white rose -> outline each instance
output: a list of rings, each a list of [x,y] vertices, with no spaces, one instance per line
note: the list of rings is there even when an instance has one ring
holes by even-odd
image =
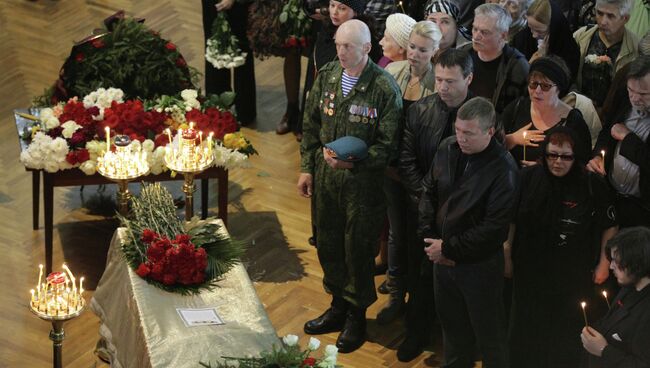
[[[298,342],[298,336],[290,334],[289,334],[282,338],[282,339],[286,346],[293,346],[297,344]]]
[[[324,355],[328,357],[336,357],[338,353],[338,348],[334,345],[330,345],[327,345],[324,352]]]
[[[309,349],[313,351],[318,349],[320,345],[320,341],[316,338],[312,337],[310,337],[308,348]]]
[[[67,139],[70,139],[75,131],[81,128],[82,127],[75,122],[71,120],[70,120],[65,122],[65,123],[61,125],[63,129],[62,132],[63,137]]]
[[[79,167],[82,172],[87,175],[92,175],[96,173],[96,162],[92,160],[88,160],[84,162]]]
[[[183,100],[189,101],[187,100],[194,100],[198,97],[198,93],[196,90],[192,89],[186,89],[181,92],[181,98],[182,96]]]

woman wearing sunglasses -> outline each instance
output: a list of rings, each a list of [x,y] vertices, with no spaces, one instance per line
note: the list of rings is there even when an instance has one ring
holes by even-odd
[[[600,284],[607,279],[609,263],[605,250],[605,244],[617,231],[613,202],[613,195],[603,179],[585,170],[583,165],[575,159],[577,134],[571,128],[557,127],[540,143],[541,164],[521,170],[521,192],[517,208],[516,221],[512,226],[508,242],[512,245],[512,274],[514,282],[513,306],[511,312],[510,337],[511,366],[521,368],[574,368],[579,366],[582,350],[578,337],[584,325],[579,303],[586,300],[590,313],[596,315],[599,306],[606,310],[605,301],[594,292],[594,284]]]
[[[528,90],[529,96],[523,96],[510,103],[504,110],[501,119],[506,135],[506,145],[517,161],[523,166],[530,166],[535,164],[542,155],[540,144],[544,139],[545,135],[552,133],[557,127],[565,126],[575,130],[577,137],[575,150],[578,161],[584,165],[590,155],[591,145],[591,135],[582,115],[578,109],[573,108],[561,100],[568,92],[570,84],[570,74],[566,65],[563,60],[555,55],[537,58],[530,66],[528,78]]]

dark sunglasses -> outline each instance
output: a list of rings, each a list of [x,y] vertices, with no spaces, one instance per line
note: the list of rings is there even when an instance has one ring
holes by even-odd
[[[552,87],[556,86],[556,84],[552,84],[534,81],[530,81],[528,85],[528,88],[532,90],[536,90],[538,88],[536,87],[541,87],[542,91],[549,91]]]
[[[572,161],[575,159],[574,155],[566,155],[562,154],[550,153],[546,152],[548,153],[545,153],[545,157],[548,159],[555,161],[559,159],[567,162]]]

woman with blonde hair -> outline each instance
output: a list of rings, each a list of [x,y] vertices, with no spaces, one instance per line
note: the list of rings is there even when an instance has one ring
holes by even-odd
[[[571,79],[574,80],[577,74],[579,65],[580,53],[577,43],[573,37],[567,20],[557,3],[553,0],[535,0],[530,6],[526,13],[528,27],[516,35],[512,41],[512,45],[526,56],[531,64],[536,59],[543,56],[555,55],[563,59],[569,68],[571,75]]]

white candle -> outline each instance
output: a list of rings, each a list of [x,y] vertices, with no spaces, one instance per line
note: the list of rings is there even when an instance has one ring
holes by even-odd
[[[582,312],[583,310],[583,315],[585,323],[585,326],[588,327],[588,322],[586,312],[585,310],[586,306],[586,302],[582,301],[584,302],[581,302]]]
[[[106,141],[107,146],[106,147],[106,151],[109,152],[110,152],[110,129],[109,127],[105,127]]]

